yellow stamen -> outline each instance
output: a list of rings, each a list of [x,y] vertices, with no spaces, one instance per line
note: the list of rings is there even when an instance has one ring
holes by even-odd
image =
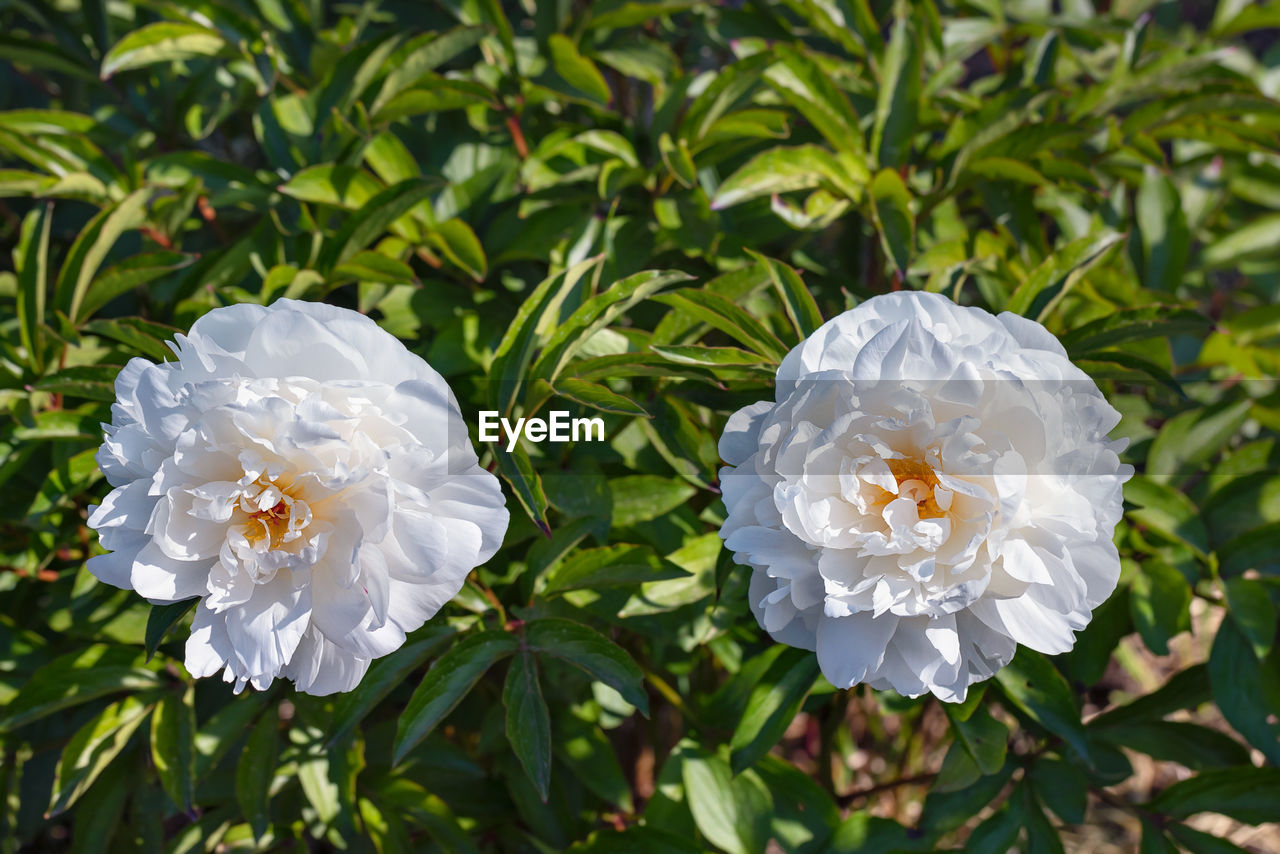
[[[933,493],[940,483],[933,469],[922,461],[911,459],[886,459],[886,463],[898,483],[900,497],[913,498],[917,505],[919,519],[941,518],[947,514],[938,504]]]

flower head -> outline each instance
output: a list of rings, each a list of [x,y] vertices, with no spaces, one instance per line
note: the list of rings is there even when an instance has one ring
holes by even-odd
[[[731,416],[720,442],[722,490],[729,515],[720,532],[738,561],[753,568],[749,599],[759,623],[778,641],[815,651],[825,676],[840,688],[863,682],[913,697],[930,691],[945,701],[963,701],[969,684],[989,677],[1011,660],[1019,643],[1048,654],[1064,653],[1117,583],[1120,566],[1112,534],[1122,512],[1122,486],[1134,470],[1117,459],[1126,442],[1106,437],[1120,417],[1047,329],[1023,317],[958,306],[938,294],[903,292],[875,297],[828,322],[786,356],[777,372],[776,399],[748,406]]]
[[[96,459],[114,489],[88,519],[110,553],[90,558],[88,570],[105,583],[136,591],[155,603],[200,597],[186,649],[186,667],[197,678],[222,671],[224,680],[261,689],[282,676],[313,695],[351,690],[374,658],[390,653],[459,591],[469,571],[496,553],[509,520],[497,479],[479,467],[456,401],[444,378],[371,320],[348,309],[282,299],[267,307],[244,304],[213,310],[172,346],[178,359],[157,365],[135,358],[118,375],[112,420]]]

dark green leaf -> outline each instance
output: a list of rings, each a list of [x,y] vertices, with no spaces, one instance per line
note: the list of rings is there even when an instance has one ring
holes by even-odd
[[[644,715],[648,716],[648,699],[643,686],[643,673],[631,657],[611,640],[583,624],[560,618],[545,618],[532,621],[526,625],[525,639],[529,648],[537,652],[562,659],[580,668],[593,678],[610,686]]]
[[[798,712],[819,673],[816,657],[805,650],[789,649],[778,658],[755,687],[748,699],[745,711],[734,731],[731,741],[731,767],[734,775],[754,764],[777,743]]]
[[[1065,679],[1045,656],[1026,647],[1020,647],[1009,665],[997,672],[996,677],[1006,696],[1015,706],[1053,734],[1063,739],[1085,760],[1089,759],[1087,740],[1074,694]]]
[[[158,647],[168,632],[189,612],[199,603],[200,599],[195,598],[162,605],[153,605],[148,614],[145,636],[145,645],[148,661],[153,657]]]
[[[549,714],[539,683],[535,657],[528,651],[521,651],[512,660],[505,682],[503,701],[506,711],[506,734],[513,750],[545,803],[549,794],[552,746]]]
[[[276,773],[276,761],[278,745],[278,717],[275,705],[268,705],[249,734],[248,741],[236,767],[235,784],[235,795],[241,810],[251,826],[255,838],[260,839],[266,834],[270,824],[269,806],[271,785]]]
[[[520,645],[513,635],[499,631],[478,631],[465,636],[434,663],[413,694],[399,719],[394,746],[394,763],[399,764],[409,753],[464,697],[494,663],[516,651]]]

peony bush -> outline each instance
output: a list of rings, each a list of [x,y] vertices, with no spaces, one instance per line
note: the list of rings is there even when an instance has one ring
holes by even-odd
[[[1275,645],[1280,561],[1279,60],[1274,2],[692,3],[126,3],[4,3],[0,12],[0,813],[0,851],[720,852],[1280,852],[1280,653]],[[528,430],[481,439],[485,424],[601,423],[563,444]]]

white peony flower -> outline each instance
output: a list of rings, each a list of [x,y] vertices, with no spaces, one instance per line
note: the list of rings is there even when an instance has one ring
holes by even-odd
[[[731,416],[720,443],[722,488],[728,516],[721,533],[738,562],[753,567],[749,599],[760,625],[780,642],[815,651],[825,677],[841,688],[862,682],[910,696],[931,692],[944,701],[962,702],[970,684],[988,678],[1011,660],[1019,643],[1047,654],[1064,653],[1117,583],[1120,566],[1112,535],[1122,512],[1122,485],[1134,472],[1116,456],[1126,443],[1106,438],[1120,417],[1047,329],[1022,317],[962,307],[937,294],[902,292],[875,297],[830,321],[788,354],[777,373],[776,399],[746,407]]]
[[[327,305],[281,300],[268,307],[244,304],[213,310],[172,346],[178,359],[158,365],[133,358],[116,380],[117,399],[97,461],[114,489],[88,518],[109,553],[91,558],[86,566],[98,579],[161,603],[200,597],[186,649],[186,668],[197,678],[223,671],[223,680],[264,690],[277,676],[292,679],[300,691],[323,695],[356,687],[373,658],[389,654],[458,592],[470,570],[495,554],[507,529],[508,515],[497,479],[479,467],[455,398],[443,377],[371,320],[355,312]]]

